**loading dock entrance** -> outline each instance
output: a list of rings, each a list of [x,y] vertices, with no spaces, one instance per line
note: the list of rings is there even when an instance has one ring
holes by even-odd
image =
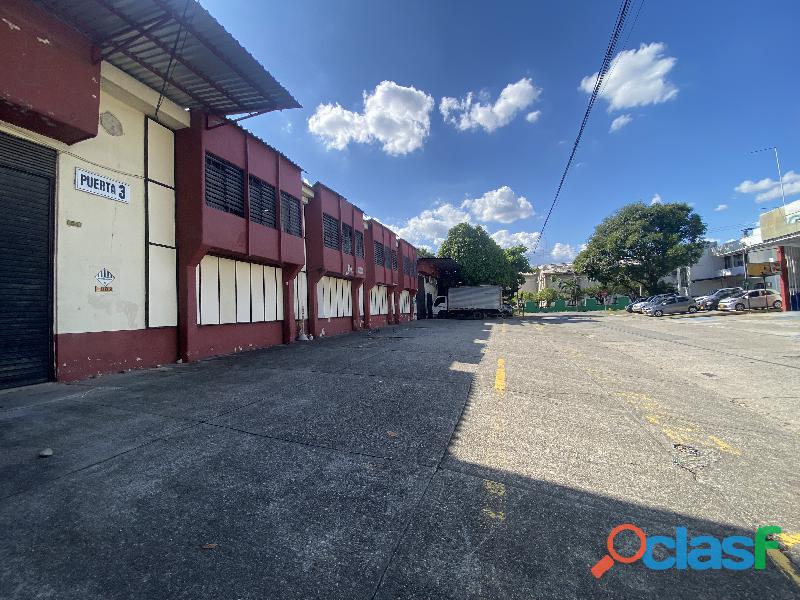
[[[0,389],[43,382],[53,378],[53,293],[52,289],[53,247],[53,195],[56,166],[56,151],[4,134],[0,134],[0,246],[0,358]]]

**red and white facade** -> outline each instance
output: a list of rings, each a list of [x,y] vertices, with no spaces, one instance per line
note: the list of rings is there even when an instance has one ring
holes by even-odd
[[[5,254],[0,265],[0,389],[50,380],[69,381],[108,373],[292,342],[300,330],[318,337],[411,320],[416,282],[415,250],[380,223],[365,221],[361,209],[321,183],[305,190],[299,165],[222,115],[265,112],[298,106],[292,97],[204,11],[190,23],[157,0],[128,3],[110,0],[76,12],[66,3],[46,10],[35,0],[9,0],[0,4],[2,65],[0,69],[0,206],[7,218],[0,224]],[[160,71],[158,60],[169,58],[167,38],[180,22],[187,34],[186,54],[176,56],[174,78]],[[119,39],[92,29],[98,17],[118,23]]]
[[[314,336],[334,335],[359,330],[363,325],[363,284],[366,277],[363,212],[340,195],[318,181],[313,187],[313,196],[305,207],[308,289],[308,332]]]

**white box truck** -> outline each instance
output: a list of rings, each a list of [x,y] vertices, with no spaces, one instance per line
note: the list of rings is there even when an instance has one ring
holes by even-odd
[[[466,286],[450,288],[447,296],[438,296],[433,303],[433,317],[438,318],[480,318],[510,316],[510,312],[504,305],[502,299],[502,286],[481,285],[483,286]]]

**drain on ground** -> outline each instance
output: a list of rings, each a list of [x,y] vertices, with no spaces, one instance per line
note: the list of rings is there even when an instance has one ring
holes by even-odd
[[[687,454],[691,456],[699,456],[701,451],[691,446],[684,444],[678,443],[674,443],[673,446],[674,449],[682,453]]]

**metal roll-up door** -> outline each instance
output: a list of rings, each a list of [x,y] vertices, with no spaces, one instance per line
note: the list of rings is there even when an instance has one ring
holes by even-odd
[[[52,308],[52,214],[56,151],[0,133],[0,266],[0,389],[43,382],[53,378]]]

